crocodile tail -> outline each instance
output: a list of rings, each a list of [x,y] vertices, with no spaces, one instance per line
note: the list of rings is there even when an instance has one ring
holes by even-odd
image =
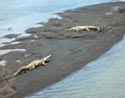
[[[17,76],[22,70],[20,69],[16,71],[13,75],[13,76]]]
[[[12,75],[11,76],[7,76],[7,77],[0,78],[0,81],[4,81],[9,79],[15,76]]]

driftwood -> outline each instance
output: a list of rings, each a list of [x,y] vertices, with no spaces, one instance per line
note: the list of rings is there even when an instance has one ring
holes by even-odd
[[[79,31],[83,30],[88,31],[92,31],[93,30],[101,32],[101,28],[97,26],[93,26],[89,25],[88,26],[87,25],[83,26],[78,26],[72,27],[66,30],[71,31]]]

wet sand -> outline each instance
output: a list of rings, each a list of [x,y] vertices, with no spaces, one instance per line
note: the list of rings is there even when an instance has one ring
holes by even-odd
[[[0,74],[0,77],[4,77],[11,74],[18,68],[32,61],[32,60],[40,58],[50,54],[52,55],[51,62],[48,63],[47,66],[42,66],[33,70],[18,76],[7,81],[4,81],[0,82],[0,90],[4,88],[8,88],[8,83],[10,87],[9,91],[4,90],[8,93],[8,98],[23,98],[23,97],[46,87],[64,78],[68,75],[75,71],[80,69],[85,66],[85,65],[91,61],[96,59],[108,50],[115,44],[122,39],[123,36],[125,32],[125,18],[124,20],[125,14],[125,3],[121,2],[118,3],[106,3],[102,4],[83,7],[72,10],[69,10],[62,13],[57,13],[63,18],[61,19],[51,19],[46,23],[45,23],[43,27],[31,28],[25,31],[30,34],[31,34],[31,36],[22,38],[18,38],[17,41],[19,41],[22,43],[13,44],[1,47],[0,48],[1,49],[14,49],[18,48],[25,49],[27,50],[23,52],[21,51],[16,51],[5,54],[0,56],[1,61],[2,60],[7,60],[5,68],[1,68],[4,72]],[[77,26],[80,25],[94,25],[101,26],[102,30],[101,32],[95,31],[82,31],[78,32],[65,30],[73,26]],[[4,92],[0,95],[0,96],[5,93]]]

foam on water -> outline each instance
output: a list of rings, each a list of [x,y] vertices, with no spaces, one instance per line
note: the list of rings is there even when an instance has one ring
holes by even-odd
[[[0,55],[3,55],[10,52],[17,51],[25,52],[27,50],[25,49],[3,49],[5,50],[0,50]]]
[[[6,66],[6,60],[0,60],[0,66]]]
[[[38,92],[31,96],[30,96],[24,98],[124,98],[125,96],[125,56],[125,39],[124,39],[121,41],[113,47],[106,53],[98,59],[86,65],[84,68],[77,72],[69,76],[63,80],[47,88],[42,91]]]

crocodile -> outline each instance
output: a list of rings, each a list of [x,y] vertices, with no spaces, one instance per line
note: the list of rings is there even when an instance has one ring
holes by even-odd
[[[93,30],[101,32],[101,28],[98,26],[88,25],[84,25],[86,26],[78,26],[72,27],[66,30],[71,31],[77,31],[77,32],[82,30],[89,31]]]
[[[2,80],[6,80],[16,76],[20,74],[29,70],[32,70],[36,68],[37,67],[42,66],[40,65],[44,66],[48,64],[47,63],[48,59],[52,56],[50,55],[47,56],[43,58],[39,59],[33,61],[27,65],[23,66],[18,69],[10,76],[0,79],[0,82]]]

